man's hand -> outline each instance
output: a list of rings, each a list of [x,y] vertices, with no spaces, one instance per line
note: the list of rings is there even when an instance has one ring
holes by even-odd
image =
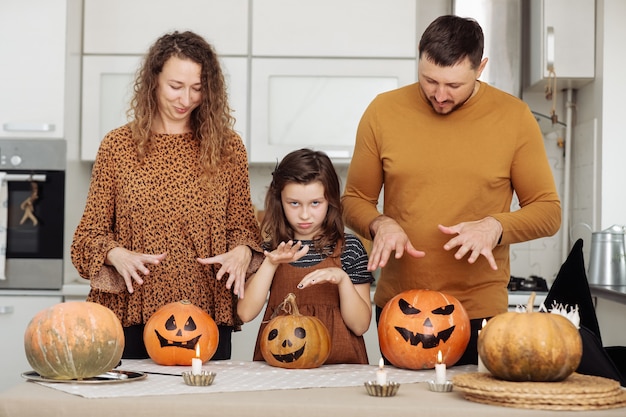
[[[403,229],[396,221],[389,217],[382,215],[371,221],[370,229],[374,238],[368,264],[368,270],[373,271],[380,267],[384,267],[389,259],[391,252],[395,252],[395,258],[398,259],[402,257],[405,252],[409,255],[418,258],[425,256],[425,252],[415,249]]]
[[[438,228],[442,233],[450,235],[457,235],[446,243],[443,248],[448,251],[453,249],[459,247],[454,256],[458,261],[469,253],[468,261],[471,265],[477,260],[480,255],[484,256],[493,270],[498,270],[492,251],[497,245],[503,230],[502,226],[499,221],[492,217],[487,217],[481,220],[469,222],[464,222],[451,226],[447,226],[439,225]]]

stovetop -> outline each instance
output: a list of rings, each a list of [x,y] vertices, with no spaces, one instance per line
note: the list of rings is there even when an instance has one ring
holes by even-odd
[[[534,275],[532,275],[526,278],[511,276],[509,283],[507,287],[510,292],[523,291],[548,292],[548,288],[547,283],[545,279]]]

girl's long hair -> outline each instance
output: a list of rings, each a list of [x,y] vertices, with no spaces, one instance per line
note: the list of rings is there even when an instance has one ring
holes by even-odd
[[[275,248],[282,242],[294,239],[294,232],[283,211],[281,195],[282,191],[287,184],[294,183],[304,185],[318,181],[323,185],[325,197],[328,202],[328,211],[321,228],[320,234],[313,239],[315,248],[318,252],[330,255],[336,243],[344,238],[344,228],[340,198],[340,183],[337,174],[331,161],[325,153],[308,149],[301,149],[292,152],[285,156],[272,173],[273,178],[266,195],[265,204],[265,213],[261,226],[266,241],[270,248]]]
[[[175,31],[159,38],[150,48],[136,76],[133,89],[134,93],[127,113],[137,149],[138,158],[141,162],[149,150],[153,119],[158,111],[157,91],[158,87],[158,77],[167,61],[172,57],[194,61],[201,65],[201,78],[202,100],[199,106],[192,111],[190,125],[193,135],[200,143],[200,161],[205,175],[213,173],[222,162],[229,162],[234,153],[234,139],[237,135],[233,128],[235,119],[231,114],[224,77],[216,54],[212,46],[200,36],[190,31],[182,32]]]

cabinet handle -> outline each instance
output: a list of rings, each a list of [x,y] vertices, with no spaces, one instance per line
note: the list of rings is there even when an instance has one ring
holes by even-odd
[[[13,132],[51,132],[55,130],[55,125],[48,123],[4,123],[2,128],[6,131]]]
[[[554,27],[548,26],[546,30],[546,69],[550,72],[554,71],[555,51],[555,38]]]
[[[0,315],[9,315],[14,313],[14,307],[12,306],[0,306]]]

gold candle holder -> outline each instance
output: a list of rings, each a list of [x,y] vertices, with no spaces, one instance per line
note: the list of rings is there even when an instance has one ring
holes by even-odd
[[[453,384],[451,381],[447,380],[443,383],[437,383],[433,380],[429,380],[428,383],[430,391],[437,392],[451,392],[453,388]]]
[[[384,385],[380,385],[374,381],[368,381],[364,383],[364,384],[368,394],[371,396],[384,397],[390,397],[395,396],[401,384],[394,382],[389,382]]]
[[[202,369],[201,373],[195,375],[188,371],[182,373],[183,379],[186,384],[192,386],[208,386],[212,384],[215,378],[216,373],[203,370]]]

